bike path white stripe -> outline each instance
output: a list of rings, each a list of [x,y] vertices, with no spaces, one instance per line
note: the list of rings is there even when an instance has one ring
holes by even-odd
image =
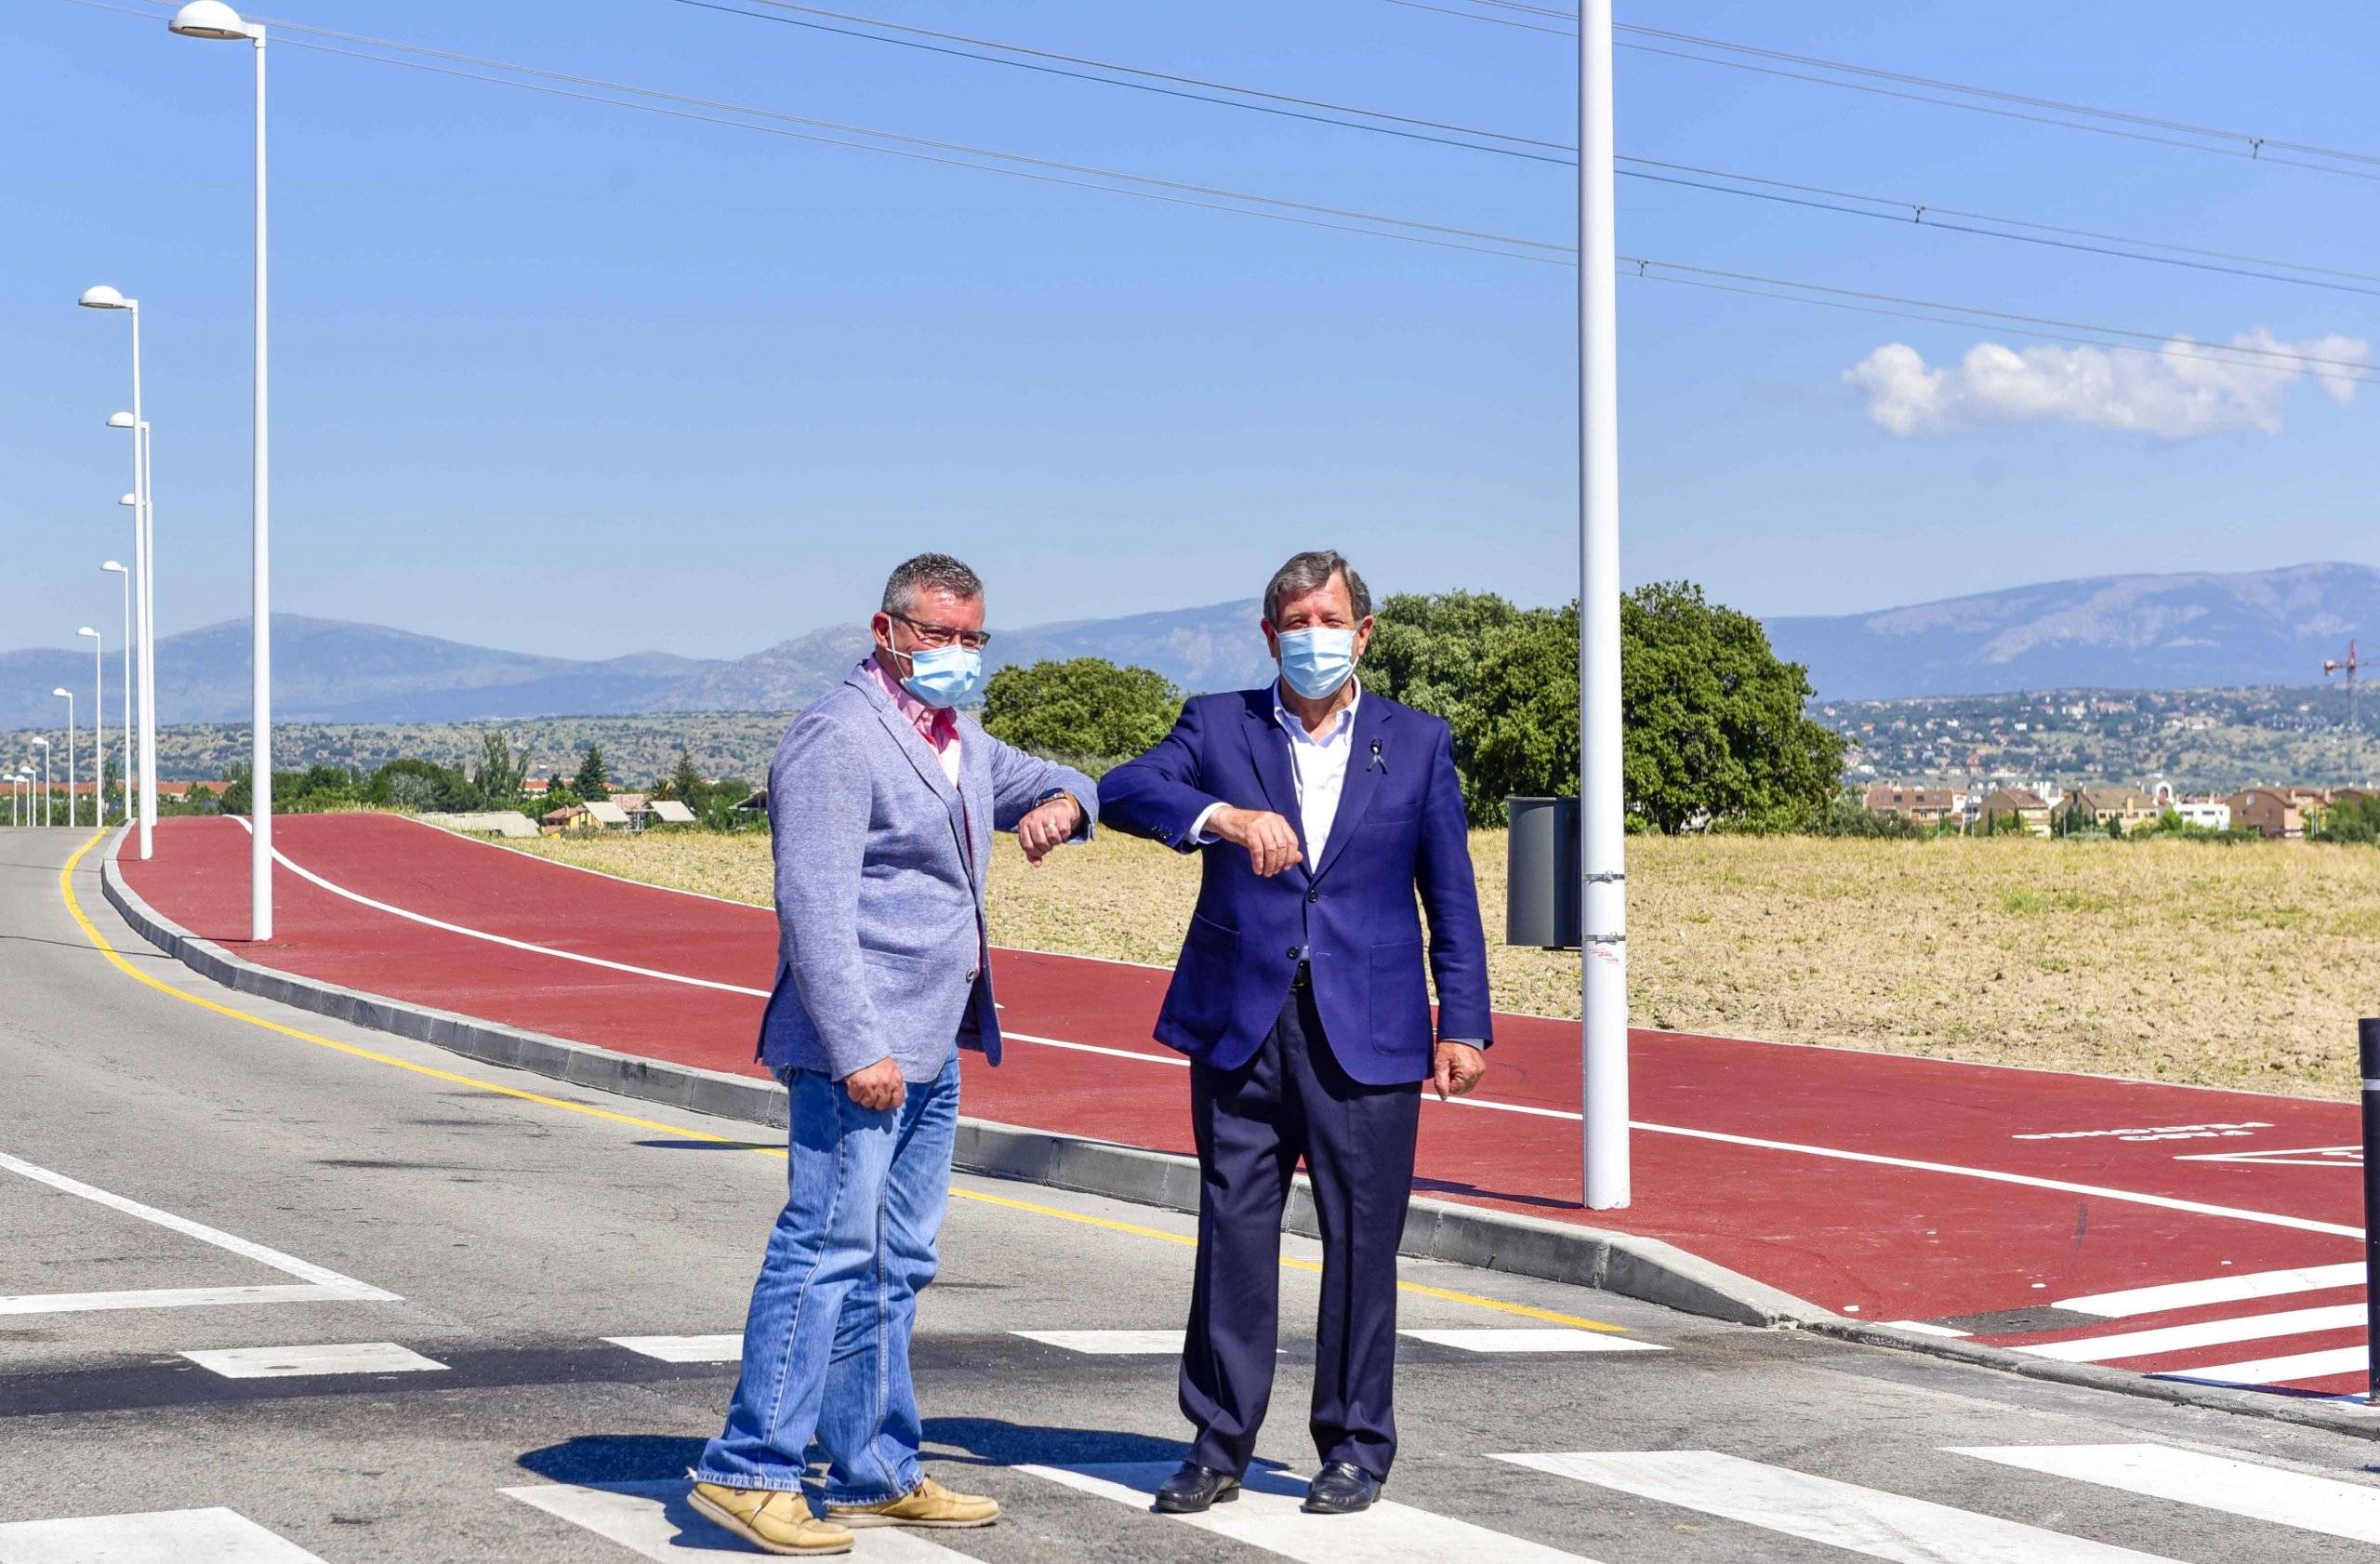
[[[2004,1172],[1642,1121],[1631,1121],[1633,1130],[1877,1166],[1886,1166],[2077,1195],[2099,1200],[2361,1239],[2362,1228],[2316,1220]],[[303,879],[344,898],[408,921],[509,948],[659,980],[764,998],[768,991],[678,974],[521,941],[451,923],[362,895],[299,867],[276,849],[274,857]],[[1022,1033],[1003,1033],[1012,1040],[1177,1067],[1186,1061],[1166,1055],[1052,1040]],[[1474,1097],[1448,1098],[1445,1106],[1579,1121],[1580,1113]]]
[[[0,1524],[0,1564],[324,1564],[320,1557],[229,1509],[218,1507]]]
[[[1428,1343],[1484,1354],[1543,1354],[1666,1351],[1671,1349],[1655,1343],[1565,1327],[1546,1328],[1414,1328],[1399,1330],[1399,1335]]]
[[[2153,1444],[1961,1448],[1951,1451],[2003,1465],[2365,1543],[2380,1544],[2380,1489],[2325,1479],[2239,1460]]]
[[[2365,1279],[2362,1262],[2342,1264],[2228,1275],[2053,1301],[2056,1308],[2121,1318],[2359,1285]]]
[[[245,1379],[328,1375],[377,1374],[445,1371],[447,1366],[390,1341],[373,1343],[254,1347],[184,1351],[178,1355],[224,1378]]]
[[[2171,1564],[2158,1557],[1993,1517],[1711,1451],[1652,1452],[1504,1454],[1494,1459],[1900,1564]]]
[[[2016,1351],[2056,1361],[2091,1363],[2188,1350],[2204,1346],[2360,1327],[2365,1322],[2365,1306],[2358,1303],[2275,1312],[2032,1345],[2016,1346]]]
[[[1157,1518],[1157,1523],[1193,1528],[1304,1564],[1445,1564],[1456,1560],[1494,1560],[1498,1564],[1593,1564],[1581,1557],[1475,1525],[1380,1499],[1368,1510],[1351,1516],[1312,1516],[1301,1512],[1305,1480],[1274,1470],[1251,1469],[1239,1499],[1198,1515]],[[1018,1468],[1068,1488],[1147,1512],[1156,1490],[1176,1468],[1173,1463],[1135,1463],[1073,1466],[1025,1465]]]
[[[348,1301],[399,1302],[398,1296],[262,1245],[81,1182],[0,1151],[1,1169],[245,1258],[310,1284],[315,1294]],[[155,1300],[169,1298],[172,1304],[262,1301],[249,1289],[156,1289],[148,1303],[129,1302],[140,1293],[121,1292],[0,1297],[0,1314],[65,1312],[67,1300],[83,1299],[78,1307],[114,1308],[166,1306]],[[225,1297],[223,1293],[247,1293],[240,1297]]]
[[[740,1362],[744,1339],[740,1333],[685,1336],[669,1335],[606,1337],[604,1341],[657,1360],[674,1363],[707,1363]]]
[[[692,1555],[752,1557],[750,1545],[694,1511],[684,1499],[691,1486],[684,1478],[589,1485],[547,1484],[499,1490],[499,1493],[564,1520],[660,1564],[681,1564]],[[973,1564],[968,1557],[911,1532],[891,1528],[866,1528],[855,1531],[853,1550],[843,1557],[886,1564]]]
[[[2367,1348],[2357,1345],[2252,1360],[2162,1372],[2151,1377],[2228,1385],[2262,1385],[2360,1372],[2368,1363]]]

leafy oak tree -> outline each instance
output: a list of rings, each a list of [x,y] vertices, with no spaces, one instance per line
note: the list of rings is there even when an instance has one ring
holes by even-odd
[[[987,732],[1002,741],[1037,753],[1109,762],[1134,757],[1164,738],[1182,709],[1182,695],[1164,676],[1144,668],[1118,665],[1093,656],[1003,668],[994,674],[985,688],[983,722]]]

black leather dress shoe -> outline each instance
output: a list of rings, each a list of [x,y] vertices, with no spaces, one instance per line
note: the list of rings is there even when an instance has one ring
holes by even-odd
[[[1309,1491],[1301,1508],[1307,1513],[1333,1515],[1357,1513],[1369,1507],[1379,1495],[1383,1483],[1350,1462],[1330,1462],[1310,1481]]]
[[[1240,1478],[1236,1475],[1209,1468],[1193,1462],[1186,1462],[1160,1486],[1155,1496],[1155,1509],[1167,1514],[1194,1514],[1207,1511],[1213,1504],[1235,1502],[1240,1495]]]

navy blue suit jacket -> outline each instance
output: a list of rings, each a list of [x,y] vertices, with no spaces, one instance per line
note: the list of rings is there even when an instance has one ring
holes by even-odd
[[[1300,959],[1309,961],[1316,1005],[1333,1054],[1353,1079],[1375,1086],[1422,1080],[1431,1073],[1434,1038],[1417,888],[1430,924],[1426,971],[1435,978],[1440,1007],[1436,1035],[1487,1045],[1492,1035],[1485,943],[1449,730],[1444,721],[1366,691],[1358,703],[1344,789],[1320,863],[1309,860],[1269,879],[1256,876],[1246,850],[1224,842],[1197,847],[1189,835],[1198,815],[1213,803],[1279,813],[1303,834],[1287,737],[1274,719],[1273,688],[1191,697],[1169,736],[1144,755],[1111,771],[1099,783],[1101,822],[1203,855],[1201,892],[1154,1036],[1215,1068],[1236,1069],[1254,1055],[1284,1008]]]

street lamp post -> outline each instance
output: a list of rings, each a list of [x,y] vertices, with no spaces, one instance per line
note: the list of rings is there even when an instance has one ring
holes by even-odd
[[[52,794],[54,790],[49,739],[36,736],[30,741],[41,750],[41,824],[46,828],[50,823]]]
[[[246,40],[252,43],[255,74],[254,411],[252,502],[252,733],[251,940],[269,941],[272,933],[271,865],[271,793],[269,504],[267,152],[266,125],[266,29],[245,21],[224,0],[192,0],[178,10],[168,26],[177,34],[213,40]]]
[[[94,702],[92,726],[93,744],[92,748],[95,809],[93,825],[104,826],[104,724],[103,703],[104,674],[102,640],[99,630],[86,626],[77,630],[78,636],[91,639],[94,645]]]
[[[139,764],[133,743],[131,692],[131,574],[119,561],[108,560],[100,567],[106,572],[118,575],[123,585],[122,636],[120,646],[122,672],[120,723],[123,733],[122,751],[125,770],[123,778],[124,815],[128,821],[135,811]]]
[[[75,800],[74,791],[76,781],[74,699],[72,691],[62,686],[52,689],[52,695],[67,701],[67,719],[66,740],[68,773],[67,828],[72,829],[75,823]]]
[[[1613,96],[1612,0],[1580,0],[1579,84],[1580,641],[1582,915],[1582,1161],[1584,1204],[1594,1211],[1626,1207],[1631,1200],[1624,814],[1621,738]]]
[[[86,289],[77,300],[85,308],[126,311],[131,329],[132,407],[110,417],[109,427],[126,430],[133,437],[134,493],[126,498],[134,510],[135,552],[132,587],[139,603],[138,656],[140,667],[141,738],[138,757],[140,777],[139,857],[152,856],[152,836],[155,812],[153,754],[153,582],[148,457],[148,427],[142,416],[139,299],[126,298],[115,287],[101,284]]]

